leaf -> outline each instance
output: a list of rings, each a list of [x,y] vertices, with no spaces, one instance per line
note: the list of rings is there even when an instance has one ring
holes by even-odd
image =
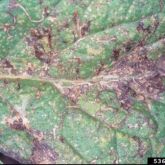
[[[0,152],[13,158],[22,163],[57,163],[61,164],[88,163],[112,164],[119,163],[126,164],[130,163],[147,164],[147,157],[165,157],[165,129],[164,125],[165,119],[164,71],[165,61],[164,55],[165,33],[165,0],[156,1],[152,0],[141,1],[135,0],[113,0],[109,1],[101,0],[56,0],[52,1],[32,0],[27,1],[21,0],[0,0],[0,7],[1,14],[0,23],[0,118]]]

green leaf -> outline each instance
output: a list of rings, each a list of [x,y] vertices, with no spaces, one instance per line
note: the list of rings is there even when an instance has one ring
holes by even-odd
[[[110,0],[50,0],[46,1],[38,0],[0,0],[0,7],[0,89],[0,151],[22,163],[50,163],[68,164],[81,163],[85,164],[94,163],[105,164],[109,163],[134,164],[147,164],[147,157],[165,157],[165,96],[164,92],[165,62],[164,54],[165,32],[165,0]]]

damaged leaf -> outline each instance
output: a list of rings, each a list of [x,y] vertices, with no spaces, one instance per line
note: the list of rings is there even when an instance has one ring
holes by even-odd
[[[0,21],[0,142],[0,152],[22,163],[35,164],[76,164],[108,164],[147,164],[147,157],[165,157],[165,152],[165,73],[165,6],[165,0],[147,0],[143,1],[135,0],[67,0],[54,0],[50,1],[34,0],[25,1],[21,0],[0,0],[0,7],[1,14]]]

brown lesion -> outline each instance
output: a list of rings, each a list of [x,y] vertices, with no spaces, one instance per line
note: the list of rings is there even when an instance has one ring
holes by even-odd
[[[128,82],[121,82],[123,83],[118,83],[118,85],[116,89],[115,89],[118,99],[120,103],[123,108],[128,109],[131,107],[132,101],[131,96],[132,98],[132,90],[135,94],[135,90],[134,92],[129,86]]]
[[[37,164],[55,164],[58,157],[58,154],[47,144],[43,141],[40,141],[36,139],[34,139],[33,142],[33,146],[31,159],[32,163]]]
[[[161,56],[156,60],[149,59],[147,50],[143,47],[136,47],[131,53],[122,57],[119,57],[117,61],[113,63],[112,67],[110,69],[103,63],[97,71],[95,75],[92,79],[86,81],[84,80],[76,80],[70,81],[71,84],[64,87],[61,85],[63,89],[63,95],[67,97],[74,104],[76,104],[80,96],[85,94],[94,87],[97,91],[111,90],[113,89],[116,93],[118,99],[120,103],[123,108],[128,109],[132,106],[135,100],[147,103],[152,100],[157,100],[161,98],[161,94],[165,91],[165,88],[163,83],[163,79],[165,76],[165,68],[164,70],[165,62],[165,56]]]
[[[7,59],[4,59],[2,62],[2,66],[5,68],[12,68],[13,70],[14,67],[11,62]]]
[[[104,62],[102,61],[101,60],[99,66],[96,70],[95,74],[97,77],[100,73],[100,72],[104,70],[106,66]]]
[[[23,119],[19,117],[14,117],[16,118],[12,118],[8,119],[10,118],[7,119],[7,123],[12,129],[19,130],[25,130],[26,129],[26,125],[23,123]]]
[[[137,150],[136,155],[135,153],[134,157],[140,156],[139,157],[143,158],[141,157],[145,157],[144,156],[148,150],[147,146],[144,144],[144,142],[138,137],[134,136],[132,137],[135,142],[136,142],[138,147]]]
[[[52,29],[50,27],[46,28],[47,27],[41,27],[43,28],[31,29],[30,33],[32,38],[34,39],[32,40],[39,40],[45,38],[47,42],[48,47],[51,49],[52,47]]]
[[[30,158],[31,162],[35,164],[51,164],[56,162],[58,155],[54,150],[54,149],[50,147],[46,142],[45,144],[43,132],[33,129],[28,125],[24,123],[23,117],[22,119],[19,115],[17,115],[11,118],[8,118],[6,121],[10,128],[14,129],[18,131],[24,131],[30,136],[33,138],[33,145],[32,154]]]
[[[117,61],[120,55],[121,49],[119,48],[115,49],[113,49],[112,54],[112,58],[116,61]]]
[[[13,28],[14,29],[15,26],[11,24],[6,23],[0,27],[0,29],[2,29],[5,33],[6,31],[8,39],[11,39],[12,38],[12,34],[11,36],[10,32]]]
[[[126,51],[126,53],[131,51],[136,47],[137,43],[134,41],[130,39],[128,40],[122,44],[122,46],[124,50],[125,53]]]
[[[90,29],[90,27],[91,21],[81,22],[80,19],[78,11],[75,11],[73,14],[72,20],[74,25],[73,33],[74,37],[74,41],[76,41],[78,39],[82,38],[87,35]]]
[[[9,59],[5,58],[5,59],[0,60],[0,69],[3,73],[16,74],[17,72],[16,67],[14,65]]]
[[[31,29],[30,34],[30,36],[26,38],[26,43],[27,41],[28,45],[32,47],[35,55],[37,58],[43,62],[48,63],[50,63],[51,58],[53,54],[52,47],[52,29],[49,27],[41,27],[43,28]]]
[[[90,85],[86,83],[86,84],[72,86],[70,87],[66,87],[64,90],[64,97],[65,95],[68,99],[69,98],[70,101],[74,104],[76,104],[78,100],[81,95],[86,94],[87,90],[88,92],[90,88]]]
[[[6,124],[12,129],[18,130],[21,131],[25,131],[29,129],[30,127],[28,119],[25,117],[26,116],[22,114],[24,113],[21,113],[16,110],[12,107],[11,112],[11,116],[7,117],[5,120]]]
[[[7,13],[12,19],[12,23],[7,23],[3,24],[0,26],[0,30],[2,30],[7,34],[7,38],[10,39],[14,36],[11,35],[11,30],[13,30],[15,28],[16,24],[16,16],[15,16],[9,11],[7,11]]]
[[[152,60],[147,57],[147,52],[144,48],[140,47],[137,47],[132,53],[126,56],[121,58],[115,63],[114,64],[111,69],[107,71],[103,71],[100,75],[104,75],[105,76],[109,75],[113,76],[114,75],[119,76],[119,80],[111,83],[111,87],[115,90],[120,103],[125,109],[129,109],[132,105],[133,101],[136,100],[147,102],[147,100],[156,100],[160,98],[160,94],[165,91],[165,88],[163,82],[163,78],[165,75],[165,69],[164,71],[165,63],[165,56],[161,56],[156,62]]]
[[[44,133],[38,130],[32,128],[29,123],[25,116],[21,115],[20,113],[13,109],[12,112],[13,112],[11,116],[5,119],[6,123],[10,128],[18,131],[22,131],[26,132],[28,136],[29,136],[33,139],[33,143],[32,154],[30,158],[31,163],[38,164],[54,164],[56,161],[58,157],[58,155],[54,150],[53,148],[52,148],[45,142],[44,137]]]
[[[146,43],[147,39],[153,35],[156,31],[158,28],[160,24],[160,21],[158,16],[154,16],[153,20],[152,20],[151,24],[150,24],[146,26],[143,21],[140,21],[137,25],[136,30],[143,36],[141,40],[138,42],[137,46],[139,46],[143,47]]]
[[[8,59],[10,58],[4,58],[0,60],[0,72],[4,74],[11,74],[16,75],[18,72],[16,67],[12,61],[10,60]]]

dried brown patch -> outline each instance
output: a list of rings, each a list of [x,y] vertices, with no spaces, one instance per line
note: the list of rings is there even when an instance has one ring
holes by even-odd
[[[97,70],[96,75],[92,80],[86,81],[72,81],[70,86],[63,89],[63,94],[67,97],[74,103],[76,103],[81,95],[86,94],[92,87],[96,87],[100,91],[112,89],[116,91],[116,94],[121,105],[123,107],[126,109],[130,108],[135,100],[143,101],[148,104],[148,100],[156,100],[160,99],[161,93],[165,92],[165,88],[163,82],[163,78],[165,75],[165,56],[161,56],[157,61],[152,60],[147,57],[147,50],[142,47],[136,47],[131,53],[123,57],[120,57],[113,65],[111,69],[110,69],[103,65]]]
[[[30,35],[30,36],[26,38],[26,43],[27,41],[28,45],[32,47],[35,55],[38,59],[46,63],[49,63],[53,53],[52,50],[52,32],[51,28],[47,28],[43,27],[44,28],[32,29],[31,28]]]
[[[34,140],[33,143],[33,147],[31,159],[32,163],[37,164],[55,164],[57,159],[58,155],[51,147],[42,141],[43,142],[36,140]]]
[[[142,158],[143,156],[144,158],[144,156],[148,150],[143,142],[140,138],[134,136],[133,138],[136,143],[137,143],[138,149],[136,154],[134,155],[137,156],[137,155]]]
[[[27,131],[27,133],[35,139],[39,141],[42,141],[44,138],[44,133],[38,130],[36,130],[32,128],[29,128],[25,131]]]
[[[112,56],[115,61],[117,61],[120,55],[120,51],[122,50],[119,49],[114,49],[112,53]]]
[[[4,68],[14,68],[14,67],[9,60],[5,59],[2,61],[2,64]]]
[[[164,87],[162,79],[165,75],[165,56],[161,56],[156,62],[147,58],[147,52],[144,48],[140,47],[137,47],[132,53],[126,56],[121,58],[113,65],[112,69],[103,72],[99,74],[105,76],[106,76],[110,75],[111,77],[115,76],[119,79],[111,82],[111,87],[115,90],[120,103],[125,109],[129,109],[131,106],[134,100],[146,101],[149,100],[156,100],[160,98],[160,94],[165,91],[165,87]],[[108,82],[104,82],[106,90],[108,88],[107,86]]]
[[[90,29],[90,25],[91,21],[88,21],[83,23],[80,21],[80,17],[79,16],[78,11],[76,11],[73,13],[73,17],[72,19],[74,24],[74,28],[73,33],[75,42],[77,39],[84,37],[85,36],[86,36]]]
[[[145,26],[143,21],[139,22],[136,28],[138,32],[142,34],[143,36],[141,40],[139,41],[138,46],[144,47],[143,46],[145,45],[148,38],[149,36],[150,38],[150,35],[154,34],[158,27],[159,27],[160,21],[158,17],[156,16],[154,16],[154,19],[153,19],[151,24],[146,26]]]
[[[35,66],[31,63],[28,63],[27,65],[27,69],[26,70],[27,74],[32,75],[33,74],[35,70]]]
[[[105,66],[104,62],[101,61],[99,66],[100,67],[96,69],[95,75],[99,75],[101,71],[103,71],[104,70],[106,66]]]
[[[22,118],[18,116],[13,116],[15,117],[9,118],[6,119],[6,123],[13,129],[18,130],[26,130],[28,127],[27,123],[24,122]]]
[[[76,103],[77,102],[79,97],[87,92],[90,88],[91,87],[87,84],[83,84],[81,85],[77,85],[72,87],[66,88],[64,90],[64,95],[68,98],[74,103]]]
[[[7,73],[11,73],[15,74],[16,72],[16,70],[14,66],[11,61],[8,60],[8,59],[4,59],[0,61],[0,68],[4,69],[2,70],[9,72]]]
[[[60,136],[59,139],[61,143],[64,143],[65,142],[65,138],[62,136]]]
[[[135,41],[129,40],[127,41],[126,42],[122,44],[125,52],[129,52],[130,51],[135,47],[136,43]]]

